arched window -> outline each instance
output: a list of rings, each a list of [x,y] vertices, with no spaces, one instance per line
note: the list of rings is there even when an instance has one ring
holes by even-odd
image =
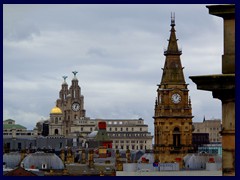
[[[55,129],[54,134],[57,135],[58,135],[58,129]]]
[[[55,120],[55,124],[58,124],[58,118],[56,116]]]
[[[181,144],[180,131],[178,127],[175,127],[173,133],[173,143],[174,147],[179,147]]]

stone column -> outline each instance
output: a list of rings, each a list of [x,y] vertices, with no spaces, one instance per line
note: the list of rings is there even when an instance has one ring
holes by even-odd
[[[222,56],[222,74],[215,75],[195,76],[190,77],[197,85],[197,89],[212,91],[213,98],[217,98],[221,100],[222,104],[222,129],[221,133],[222,137],[222,153],[223,161],[222,168],[224,176],[235,176],[235,5],[213,5],[211,6],[206,6],[209,10],[209,14],[215,15],[223,18],[224,22],[224,53]]]
[[[94,151],[91,149],[90,151],[89,149],[88,156],[89,168],[93,168],[94,166],[94,161],[93,157],[94,155]]]
[[[81,164],[86,164],[86,153],[84,148],[81,153]]]

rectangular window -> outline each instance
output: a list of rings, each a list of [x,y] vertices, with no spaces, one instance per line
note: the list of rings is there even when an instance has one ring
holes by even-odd
[[[21,150],[21,145],[22,147],[21,143],[18,143],[18,150]]]
[[[6,143],[7,150],[8,149],[10,149],[10,143]]]

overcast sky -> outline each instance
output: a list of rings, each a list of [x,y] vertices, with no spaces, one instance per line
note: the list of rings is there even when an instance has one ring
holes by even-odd
[[[21,5],[3,5],[3,104],[4,120],[10,118],[32,130],[38,121],[49,117],[50,110],[54,107],[63,81],[62,76],[68,75],[67,83],[70,87],[73,76],[72,71],[75,70],[79,72],[77,75],[85,102],[86,115],[91,118],[119,118],[124,119],[143,118],[153,136],[153,122],[154,108],[157,86],[160,82],[165,59],[163,52],[167,46],[170,33],[170,20],[171,12],[175,12],[176,32],[179,46],[182,50],[181,60],[184,67],[185,79],[188,85],[192,102],[193,122],[202,121],[204,116],[208,119],[221,118],[221,101],[212,98],[212,92],[197,90],[195,83],[190,80],[189,76],[221,73],[221,57],[223,53],[223,22],[222,18],[210,15],[205,4],[193,5],[155,5],[129,5]]]

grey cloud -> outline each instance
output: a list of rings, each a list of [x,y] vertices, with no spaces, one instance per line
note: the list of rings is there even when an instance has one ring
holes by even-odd
[[[94,57],[97,56],[95,57],[100,57],[105,58],[107,55],[108,54],[105,49],[103,49],[96,47],[98,48],[90,48],[87,53],[88,56],[89,54],[91,58],[92,56]]]
[[[17,22],[16,25],[16,27],[10,27],[5,29],[4,33],[3,38],[12,41],[17,41],[28,40],[32,40],[33,38],[33,36],[39,36],[41,34],[39,30],[36,26],[32,25],[25,25],[20,23],[22,22]]]
[[[220,102],[216,101],[208,93],[197,90],[195,85],[187,76],[220,72],[220,61],[222,53],[222,22],[210,16],[205,5],[80,5],[12,5],[4,6],[4,41],[3,45],[4,107],[4,118],[11,118],[22,119],[17,123],[35,122],[42,117],[47,117],[58,96],[62,81],[62,75],[67,75],[70,86],[72,78],[71,70],[77,70],[79,82],[85,99],[85,107],[88,116],[104,118],[123,118],[142,117],[149,124],[149,128],[153,131],[153,122],[154,104],[157,86],[160,82],[165,59],[162,48],[167,47],[170,33],[170,13],[175,11],[177,36],[179,44],[183,49],[183,54],[181,58],[184,68],[185,78],[189,84],[195,122],[201,120],[205,113],[206,117],[221,117]],[[25,102],[24,107],[20,102]],[[13,110],[18,108],[18,112]]]

